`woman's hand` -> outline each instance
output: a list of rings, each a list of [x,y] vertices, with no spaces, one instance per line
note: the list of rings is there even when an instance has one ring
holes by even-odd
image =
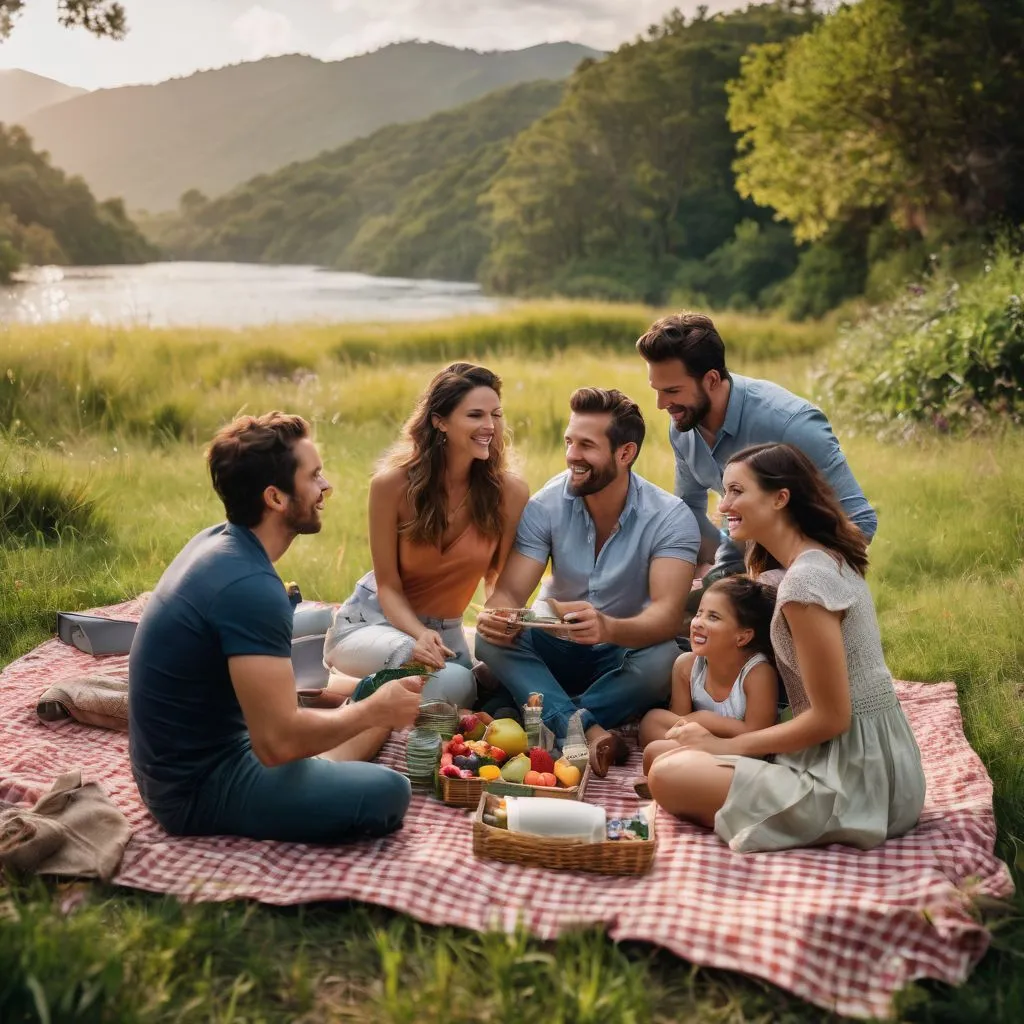
[[[671,727],[666,735],[666,739],[672,740],[682,749],[698,750],[714,754],[722,754],[731,752],[729,739],[716,736],[703,726],[698,723],[681,718],[677,724]]]
[[[418,638],[412,652],[411,657],[413,661],[420,662],[436,669],[444,668],[447,657],[455,657],[455,653],[444,644],[440,635],[435,630],[425,630]]]

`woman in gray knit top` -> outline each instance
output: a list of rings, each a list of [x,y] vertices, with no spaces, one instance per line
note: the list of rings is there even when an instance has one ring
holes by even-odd
[[[864,575],[867,567],[866,540],[844,513],[835,494],[812,463],[797,448],[782,444],[765,444],[739,451],[725,468],[723,510],[732,540],[750,542],[746,563],[752,576],[771,568],[784,568],[770,633],[778,665],[794,713],[790,721],[731,738],[717,738],[698,724],[687,724],[676,738],[681,749],[661,755],[651,766],[648,783],[655,801],[672,813],[713,829],[734,849],[743,853],[839,842],[867,850],[915,826],[926,794],[919,749],[896,696],[884,658],[875,610]]]

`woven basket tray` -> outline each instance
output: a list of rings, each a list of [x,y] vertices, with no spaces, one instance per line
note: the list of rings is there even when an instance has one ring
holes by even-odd
[[[512,783],[501,779],[490,781],[479,778],[465,779],[440,776],[441,790],[441,797],[444,803],[450,806],[470,808],[477,808],[485,791],[502,796],[539,796],[556,798],[581,800],[590,778],[589,764],[584,771],[579,784],[574,787],[538,787]]]
[[[485,824],[482,819],[485,802],[483,794],[472,822],[474,855],[480,858],[525,864],[555,870],[569,870],[618,875],[639,875],[647,872],[653,861],[656,845],[653,808],[647,813],[650,840],[611,840],[594,843],[572,838],[539,836],[515,832]]]

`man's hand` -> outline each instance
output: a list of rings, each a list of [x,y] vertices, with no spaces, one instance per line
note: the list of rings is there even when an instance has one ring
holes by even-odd
[[[490,610],[484,609],[479,613],[476,624],[476,631],[487,641],[497,646],[511,647],[516,639],[522,632],[523,627],[509,619]]]
[[[367,707],[372,709],[378,724],[398,731],[413,724],[419,713],[421,693],[426,681],[423,676],[412,676],[388,681],[366,700]]]
[[[565,602],[549,600],[550,604],[560,618],[566,623],[569,639],[574,642],[589,645],[613,642],[609,631],[609,618],[588,602],[578,601]]]
[[[411,657],[413,661],[425,664],[432,668],[440,669],[444,668],[448,657],[454,657],[455,653],[443,643],[441,636],[436,631],[427,629],[419,636],[413,649]]]

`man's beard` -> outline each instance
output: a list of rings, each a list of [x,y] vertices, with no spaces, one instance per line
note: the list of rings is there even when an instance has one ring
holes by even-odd
[[[322,530],[322,523],[317,509],[313,506],[308,506],[304,509],[297,509],[294,500],[289,505],[285,520],[286,524],[291,531],[298,535],[316,534]]]
[[[569,478],[569,491],[573,496],[582,497],[599,492],[615,480],[617,475],[614,464],[610,463],[602,469],[590,466],[588,475],[577,484],[571,472]]]
[[[711,398],[702,387],[700,397],[696,404],[691,406],[680,406],[676,408],[687,413],[686,419],[680,424],[673,415],[672,424],[674,429],[681,433],[689,432],[699,425],[706,417],[711,408]],[[672,407],[667,411],[672,414]]]

